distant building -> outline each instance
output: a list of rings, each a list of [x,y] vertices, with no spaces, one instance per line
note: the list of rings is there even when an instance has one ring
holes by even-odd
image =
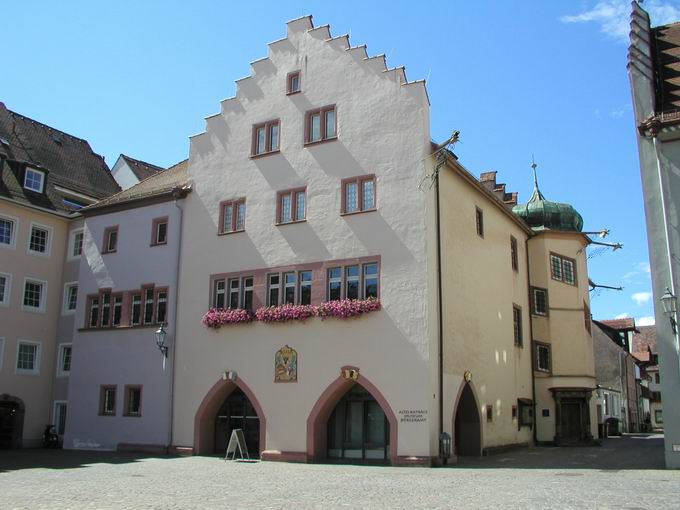
[[[163,171],[164,168],[132,158],[121,153],[116,162],[111,170],[113,177],[123,190],[125,190],[154,175]]]
[[[641,326],[633,336],[633,355],[639,360],[639,364],[644,368],[649,378],[648,389],[649,407],[648,411],[652,427],[656,429],[664,429],[662,397],[661,388],[661,376],[659,368],[658,355],[655,326]]]
[[[67,411],[67,390],[72,358],[72,338],[75,314],[79,301],[78,269],[85,234],[79,210],[120,190],[102,157],[94,153],[88,142],[9,110],[0,102],[0,446],[40,446],[45,424],[54,423],[59,434],[63,434]]]
[[[677,63],[680,50],[680,23],[651,28],[649,14],[636,2],[632,2],[632,8],[628,71],[632,89],[646,218],[655,311],[659,368],[663,376],[660,383],[664,397],[663,415],[665,438],[665,455],[667,468],[680,468],[680,392],[680,353],[677,328],[677,313],[665,314],[660,300],[667,290],[676,300],[680,292],[680,231],[677,212],[680,207],[680,85],[678,79]]]

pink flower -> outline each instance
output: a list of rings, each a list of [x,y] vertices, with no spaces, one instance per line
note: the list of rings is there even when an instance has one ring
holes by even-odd
[[[265,307],[261,308],[256,311],[256,319],[263,322],[285,322],[293,320],[298,320],[303,321],[317,314],[316,307],[311,305],[299,305],[285,304],[287,305]]]
[[[253,321],[254,317],[253,313],[248,310],[240,309],[212,308],[207,311],[202,318],[202,323],[210,328],[218,329],[223,325],[229,324],[248,323]]]

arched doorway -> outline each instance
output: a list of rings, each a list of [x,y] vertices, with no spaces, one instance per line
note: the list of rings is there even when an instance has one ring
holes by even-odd
[[[224,455],[226,451],[229,439],[233,430],[238,429],[243,429],[246,444],[250,455],[259,453],[259,431],[260,427],[259,418],[251,402],[241,389],[237,388],[228,395],[219,409],[215,421],[215,426],[214,453]]]
[[[459,397],[454,420],[454,444],[456,456],[479,456],[481,453],[481,424],[476,400],[471,387],[469,383],[465,383]]]
[[[380,405],[370,393],[359,384],[355,384],[338,402],[328,420],[327,427],[327,459],[335,461],[358,462],[387,462],[390,458],[390,425]]]
[[[22,447],[23,428],[25,409],[25,405],[21,399],[3,393],[0,397],[0,448],[4,449],[13,448],[18,448]]]
[[[266,417],[257,399],[246,383],[240,377],[234,381],[226,380],[219,380],[208,392],[201,403],[196,413],[194,423],[194,454],[203,455],[211,455],[217,452],[224,453],[229,437],[223,437],[231,432],[231,428],[227,431],[228,427],[243,428],[245,433],[244,421],[248,422],[247,429],[256,435],[257,439],[246,436],[246,440],[251,458],[259,458],[261,453],[265,448]],[[221,441],[216,441],[219,426],[223,428],[219,432]],[[234,426],[240,421],[241,427]],[[219,416],[226,417],[220,420]]]

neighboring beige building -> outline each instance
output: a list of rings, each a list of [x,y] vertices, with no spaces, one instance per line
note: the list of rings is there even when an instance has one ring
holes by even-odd
[[[13,112],[0,103],[0,447],[40,446],[45,425],[53,422],[62,435],[66,416],[67,380],[70,370],[73,321],[78,295],[77,270],[82,243],[82,226],[77,210],[119,190],[103,159],[94,153],[87,142]]]

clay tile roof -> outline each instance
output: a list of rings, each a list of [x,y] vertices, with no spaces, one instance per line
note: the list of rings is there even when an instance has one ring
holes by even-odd
[[[92,212],[99,212],[103,210],[129,203],[159,197],[165,195],[171,195],[174,189],[188,189],[188,160],[184,160],[165,170],[155,173],[151,176],[135,185],[127,189],[98,202],[82,210],[84,214]]]
[[[139,160],[135,159],[123,154],[120,155],[127,163],[130,168],[137,178],[141,181],[157,173],[162,172],[164,168]]]
[[[73,212],[72,208],[64,204],[64,195],[56,189],[54,185],[95,198],[104,198],[120,190],[103,158],[94,152],[87,141],[51,127],[9,110],[0,101],[0,159],[6,160],[5,166],[0,165],[0,195],[25,204],[63,213]],[[21,180],[26,164],[46,172],[45,193],[37,193],[24,189]]]
[[[680,109],[680,23],[673,23],[652,29],[653,51],[654,66],[657,74],[656,93],[656,112],[666,112]]]
[[[635,352],[647,352],[649,347],[652,353],[657,353],[656,338],[656,326],[641,326],[633,335],[633,341],[632,350]]]
[[[650,359],[650,355],[648,351],[644,351],[646,352],[633,352],[632,355],[637,359],[642,362],[648,362]]]
[[[620,330],[628,330],[635,329],[635,323],[633,318],[624,318],[620,319],[604,320],[598,321],[608,326],[613,329]]]

